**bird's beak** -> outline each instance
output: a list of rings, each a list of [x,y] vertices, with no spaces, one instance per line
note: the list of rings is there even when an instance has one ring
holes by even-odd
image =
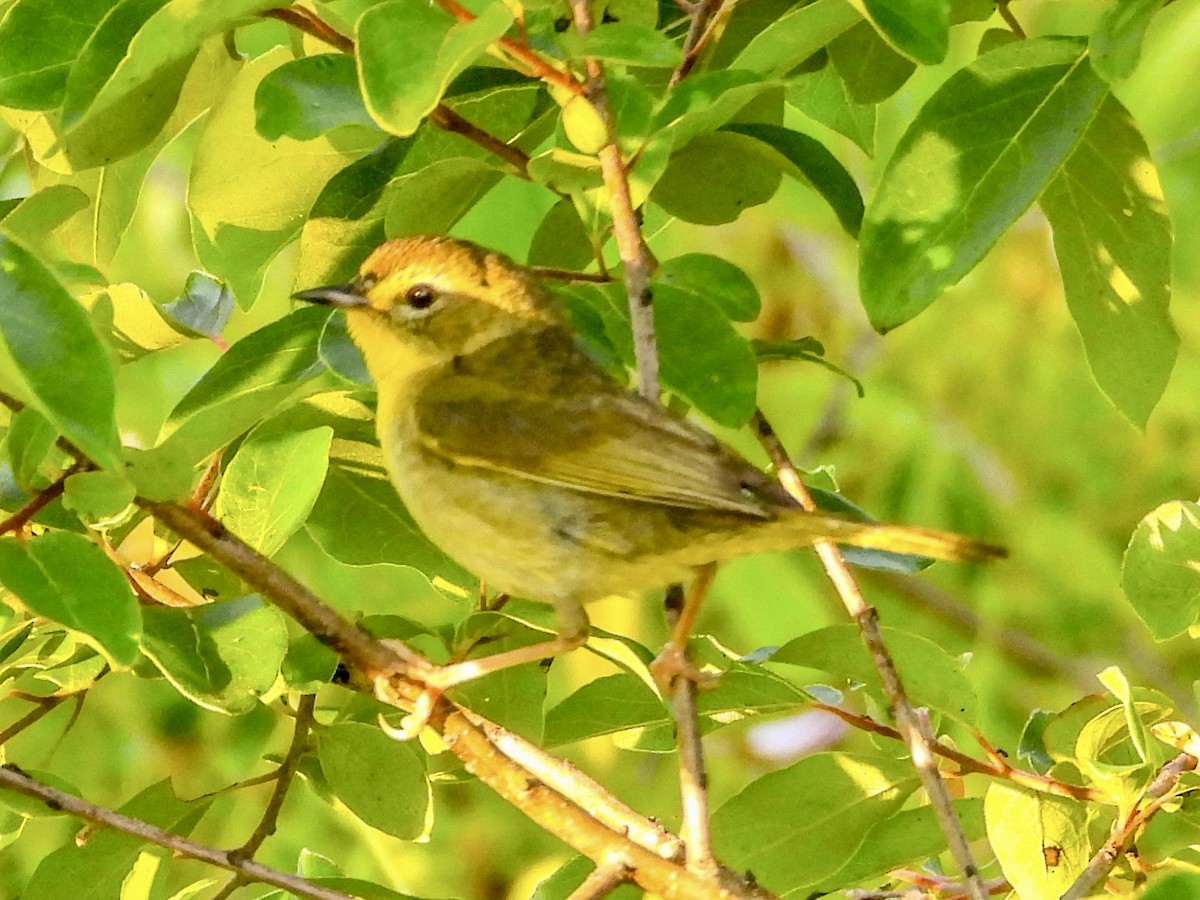
[[[293,299],[345,309],[361,307],[369,305],[368,299],[357,292],[353,283],[349,283],[316,288],[298,292],[292,295]]]

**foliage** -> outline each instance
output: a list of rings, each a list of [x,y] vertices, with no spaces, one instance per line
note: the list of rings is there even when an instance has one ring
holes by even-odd
[[[592,867],[499,800],[435,737],[398,744],[376,726],[390,707],[336,679],[337,657],[251,586],[155,520],[155,502],[210,509],[224,526],[377,636],[403,640],[436,661],[539,640],[550,612],[517,599],[499,610],[476,608],[481,586],[421,534],[389,486],[373,431],[374,390],[339,315],[290,305],[291,290],[344,281],[383,239],[446,231],[494,246],[529,264],[594,276],[554,285],[583,345],[617,375],[634,367],[637,332],[621,281],[631,259],[613,236],[630,223],[605,161],[619,153],[639,228],[661,260],[650,283],[664,391],[752,455],[746,424],[763,407],[818,482],[853,497],[876,515],[1000,538],[1014,559],[995,568],[911,574],[911,560],[860,554],[862,578],[912,700],[931,712],[960,824],[990,882],[1024,897],[1083,896],[1101,882],[1148,897],[1191,896],[1196,878],[1194,635],[1200,610],[1200,516],[1196,507],[1197,391],[1194,265],[1200,159],[1190,98],[1147,103],[1195,72],[1196,5],[1126,0],[1086,10],[968,0],[754,0],[688,3],[592,0],[590,29],[578,29],[564,1],[333,0],[277,9],[275,3],[165,0],[8,0],[0,11],[0,389],[9,408],[0,463],[0,628],[4,761],[47,784],[210,846],[239,846],[268,816],[256,784],[290,785],[278,833],[255,858],[351,896],[568,896]],[[823,574],[794,554],[733,563],[717,588],[693,654],[722,679],[700,698],[700,724],[712,753],[713,842],[719,858],[779,895],[806,896],[912,879],[934,894],[960,889],[941,829],[888,719],[888,698],[853,628],[822,606]],[[646,668],[663,628],[626,602],[601,605],[588,649],[543,671],[529,665],[462,687],[454,699],[525,739],[568,754],[641,812],[676,826],[674,721]],[[14,791],[0,791],[3,896],[213,896],[222,873],[111,828],[72,844],[73,820]],[[801,751],[820,721],[856,727]],[[1114,868],[1088,886],[1088,860],[1109,849]],[[841,302],[855,264],[861,304]],[[315,721],[295,711],[317,693]]]

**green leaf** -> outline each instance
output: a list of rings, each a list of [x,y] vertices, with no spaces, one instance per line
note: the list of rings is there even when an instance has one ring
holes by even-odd
[[[920,785],[911,763],[890,758],[840,753],[817,753],[783,770],[759,778],[719,808],[712,819],[713,842],[719,859],[736,869],[753,871],[756,879],[781,895],[824,882],[855,856],[871,826],[899,810],[906,798]],[[819,847],[821,852],[794,852],[803,847]]]
[[[657,68],[673,68],[683,61],[682,53],[674,42],[653,27],[626,22],[611,22],[598,25],[583,39],[581,55],[618,63]]]
[[[0,23],[0,45],[6,49],[0,57],[0,105],[24,109],[52,109],[61,104],[69,75],[83,47],[95,29],[112,7],[112,0],[85,0],[65,6],[58,0],[22,0],[9,5]]]
[[[742,322],[752,321],[759,315],[761,302],[756,286],[741,268],[719,257],[702,253],[689,253],[664,261],[655,273],[655,281],[700,296],[714,304],[732,320]]]
[[[903,810],[874,824],[866,834],[858,850],[842,869],[817,887],[814,893],[823,894],[873,879],[883,879],[893,870],[907,865],[917,869],[924,860],[937,857],[945,850],[946,842],[933,807],[926,805],[915,809]],[[967,798],[954,801],[953,807],[963,831],[969,841],[977,841],[985,835],[982,798]]]
[[[3,221],[5,232],[28,245],[45,247],[52,232],[77,213],[87,208],[89,204],[89,197],[77,187],[67,184],[51,184],[22,199]]]
[[[1141,900],[1191,900],[1200,894],[1200,874],[1189,872],[1173,872],[1153,882],[1140,896]]]
[[[860,248],[860,286],[863,302],[874,327],[882,333],[908,321],[967,273],[1056,176],[1107,96],[1107,86],[1090,70],[1081,43],[1072,39],[1042,37],[997,49],[951,77],[925,105],[900,142],[865,215]]]
[[[869,156],[874,156],[875,109],[872,105],[859,103],[852,98],[846,83],[833,65],[826,65],[816,71],[793,75],[789,80],[785,96],[788,104],[813,120],[849,138]]]
[[[1122,587],[1129,602],[1157,640],[1165,640],[1182,633],[1195,624],[1200,614],[1200,504],[1182,501],[1171,501],[1160,506],[1143,518],[1134,532],[1125,553],[1122,569]]]
[[[694,224],[715,225],[733,221],[746,209],[764,203],[774,195],[782,177],[773,167],[763,165],[763,146],[757,139],[727,131],[699,135],[671,155],[668,167],[653,189],[650,198],[672,215]],[[706,185],[704,190],[696,190],[698,184]]]
[[[513,24],[512,14],[500,3],[491,3],[472,21],[460,23],[437,5],[392,0],[372,7],[359,18],[356,28],[358,72],[368,111],[381,127],[400,136],[410,135],[440,100],[451,80],[466,68]]]
[[[307,530],[326,552],[343,563],[356,566],[388,563],[416,568],[431,579],[440,577],[453,584],[468,585],[476,582],[427,539],[401,504],[390,481],[379,467],[335,459],[331,464],[321,493],[306,524]]]
[[[91,471],[74,474],[66,480],[63,501],[64,507],[76,513],[85,524],[103,526],[120,520],[134,500],[135,488],[121,471]]]
[[[403,236],[444,233],[460,220],[502,178],[501,174],[480,160],[460,157],[442,160],[411,174],[396,179],[390,186],[390,199],[384,221],[385,233],[389,239]]]
[[[270,142],[256,132],[253,100],[262,79],[291,58],[287,50],[278,47],[247,64],[228,87],[220,101],[206,118],[197,144],[189,181],[188,204],[193,220],[193,239],[203,268],[218,274],[229,284],[240,303],[247,308],[256,298],[266,267],[278,252],[299,235],[306,217],[328,179],[378,143],[368,130],[344,131],[302,142],[286,136]]]
[[[598,159],[592,155],[578,153],[555,147],[532,158],[528,166],[528,172],[532,180],[560,194],[576,194],[601,187],[604,182]]]
[[[1110,666],[1098,673],[1097,678],[1121,703],[1129,738],[1140,760],[1144,762],[1149,761],[1148,736],[1145,727],[1135,708],[1134,697],[1127,678],[1118,666]]]
[[[672,138],[674,149],[680,149],[689,141],[698,135],[714,131],[740,112],[747,104],[776,84],[755,73],[741,70],[722,70],[693,75],[671,88],[653,115],[652,126],[655,131],[666,133]]]
[[[1083,803],[1025,789],[1008,782],[996,781],[990,785],[983,803],[988,838],[1005,876],[1017,894],[1023,897],[1058,897],[1070,886],[1086,866],[1091,854],[1087,836],[1087,808]],[[1047,864],[1052,857],[1055,865]]]
[[[338,53],[327,53],[302,58],[288,62],[266,75],[258,85],[254,100],[257,132],[265,139],[272,140],[285,136],[300,140],[311,139],[342,125],[365,125],[374,127],[374,121],[366,110],[359,89],[356,64],[352,56]]]
[[[554,205],[545,215],[534,234],[528,256],[528,264],[568,269],[583,269],[594,263],[594,253],[591,242],[578,213],[569,199],[563,199]]]
[[[627,672],[595,678],[561,701],[546,714],[544,739],[547,747],[555,747],[598,736],[639,728],[661,727],[669,716],[663,700],[640,678]]]
[[[974,691],[958,663],[928,638],[885,626],[882,632],[906,691],[914,704],[938,710],[961,722],[971,724],[975,721],[977,700]],[[772,655],[771,662],[794,664],[822,670],[868,685],[878,692],[883,690],[878,675],[855,627],[846,624],[824,627],[787,642]]]
[[[244,337],[232,345],[178,403],[171,415],[172,422],[178,426],[201,411],[227,401],[266,392],[280,386],[293,386],[312,378],[324,370],[317,352],[319,338],[330,311],[318,307],[304,306]]]
[[[217,4],[198,4],[188,0],[170,0],[142,22],[141,18],[155,3],[128,2],[96,32],[94,42],[85,50],[86,76],[70,78],[63,111],[64,137],[67,154],[77,168],[105,164],[143,147],[154,138],[173,110],[188,72],[203,41],[228,29],[242,18],[272,7],[270,0],[231,0]],[[130,26],[140,26],[129,40]]]
[[[1052,767],[1055,761],[1046,748],[1045,736],[1046,730],[1056,715],[1048,710],[1035,709],[1029,715],[1022,730],[1017,746],[1017,756],[1021,763],[1039,774],[1046,774]]]
[[[353,383],[369,386],[374,386],[374,381],[368,370],[361,350],[350,337],[347,317],[334,315],[327,319],[318,344],[318,356],[327,367],[341,377]]]
[[[319,731],[319,756],[321,768],[338,798],[363,822],[386,833],[407,840],[417,839],[425,835],[431,818],[430,807],[431,796],[423,758],[411,744],[392,740],[376,726],[352,722],[344,722]]]
[[[232,345],[176,405],[169,420],[170,434],[160,445],[148,451],[129,453],[129,475],[142,495],[154,499],[181,499],[189,490],[192,468],[269,415],[311,394],[336,387],[337,378],[328,372],[317,351],[329,310],[307,306],[261,328]]]
[[[917,62],[927,65],[935,65],[943,61],[948,49],[950,17],[950,0],[863,0],[863,5],[870,20],[882,36],[900,52]]]
[[[756,72],[784,74],[803,62],[839,35],[861,20],[860,14],[846,0],[816,0],[794,8],[759,32],[732,62],[730,68],[751,70]]]
[[[661,285],[655,289],[654,310],[662,378],[665,385],[685,398],[699,410],[720,424],[730,427],[739,427],[745,424],[753,413],[757,402],[757,366],[747,341],[736,332],[725,315],[707,300],[687,291]]]
[[[81,306],[73,299],[40,260],[11,238],[0,232],[0,323],[0,377],[8,390],[41,412],[60,432],[98,464],[109,469],[120,467],[120,446],[114,420],[115,386],[111,361]]]
[[[286,655],[281,665],[281,674],[289,689],[303,693],[314,693],[332,681],[340,661],[337,654],[313,635],[306,632],[289,641]]]
[[[302,525],[314,505],[324,483],[333,431],[329,426],[298,432],[285,432],[257,429],[248,436],[226,468],[214,510],[216,517],[229,529],[265,556],[272,557]]]
[[[1172,229],[1149,150],[1132,117],[1114,97],[1107,96],[1075,149],[1042,195],[1040,204],[1051,225],[1067,303],[1082,338],[1090,368],[1100,388],[1119,411],[1136,427],[1142,428],[1165,389],[1178,353],[1179,339],[1169,313],[1172,245]]]
[[[861,195],[853,178],[837,159],[816,139],[782,126],[754,123],[727,125],[725,130],[753,137],[778,153],[769,156],[781,171],[811,187],[823,197],[833,210],[843,228],[852,236],[858,236],[864,209]]]
[[[1135,69],[1140,59],[1143,41],[1150,22],[1164,4],[1165,0],[1120,0],[1109,8],[1090,38],[1089,45],[1089,55],[1096,72],[1111,83],[1126,79]]]
[[[34,612],[79,632],[88,642],[102,652],[114,667],[127,668],[135,662],[142,621],[139,608],[131,588],[120,570],[97,545],[83,536],[63,531],[51,531],[25,544],[11,538],[0,539],[0,582]]]
[[[218,337],[224,329],[235,304],[234,295],[224,282],[204,272],[194,271],[187,276],[184,292],[177,299],[162,305],[162,311],[181,332],[190,336]]]
[[[112,828],[99,828],[79,845],[72,841],[44,856],[21,894],[23,900],[61,900],[65,897],[122,897],[123,883],[146,847],[144,839]],[[149,786],[117,811],[124,815],[186,838],[212,803],[208,797],[192,801],[181,800],[175,796],[168,779]]]
[[[757,339],[751,339],[751,346],[756,358],[759,363],[784,360],[810,362],[821,366],[845,378],[855,386],[858,397],[865,397],[865,390],[862,381],[824,357],[824,347],[815,339],[809,336],[801,339],[782,341],[768,341]]]
[[[181,693],[203,708],[232,715],[243,714],[255,708],[261,696],[271,689],[279,673],[287,642],[287,631],[282,615],[254,594],[234,600],[220,601],[186,609],[148,607],[144,610],[145,630],[142,640],[142,651]]]
[[[844,83],[849,96],[855,103],[873,105],[891,97],[905,84],[917,69],[913,62],[893,49],[868,22],[863,22],[850,29],[830,43],[828,52],[829,60]]]
[[[59,434],[56,428],[34,408],[28,406],[12,415],[5,441],[5,445],[16,482],[22,489],[33,492],[47,486],[48,479],[39,475],[39,469],[52,452]]]

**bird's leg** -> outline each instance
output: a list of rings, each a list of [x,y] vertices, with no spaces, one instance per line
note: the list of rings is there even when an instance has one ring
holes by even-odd
[[[475,659],[438,666],[431,665],[423,671],[406,673],[424,684],[424,689],[412,711],[396,728],[380,722],[389,735],[398,740],[409,740],[417,736],[427,724],[437,701],[443,693],[453,687],[517,665],[557,657],[577,648],[586,642],[590,628],[586,613],[579,603],[556,605],[558,632],[553,639]],[[385,703],[390,686],[386,678],[376,680],[376,693]]]
[[[710,563],[696,568],[696,575],[687,593],[683,604],[674,623],[669,640],[650,666],[650,670],[664,696],[670,696],[672,682],[679,677],[683,677],[695,683],[700,690],[715,687],[716,679],[713,675],[702,671],[686,658],[687,647],[699,610],[716,574],[716,563]]]

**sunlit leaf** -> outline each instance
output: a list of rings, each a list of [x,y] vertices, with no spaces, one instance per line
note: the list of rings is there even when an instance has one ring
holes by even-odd
[[[1043,38],[1024,41],[993,51],[951,77],[925,105],[900,142],[864,217],[860,252],[860,286],[863,303],[876,330],[887,331],[911,319],[971,269],[1057,175],[1108,95],[1107,85],[1090,70],[1081,42],[1065,38]]]
[[[14,240],[0,232],[0,293],[5,299],[0,305],[0,377],[6,389],[39,410],[57,429],[99,465],[109,468],[120,467],[119,442],[114,421],[115,387],[112,365],[107,350],[100,343],[82,307],[74,300],[41,261]]]
[[[1091,371],[1104,393],[1123,415],[1141,429],[1167,385],[1178,352],[1179,338],[1169,313],[1173,231],[1150,152],[1132,117],[1114,97],[1106,97],[1076,148],[1042,195],[1040,203],[1051,225],[1067,303],[1082,338]]]
[[[1057,897],[1066,891],[1086,866],[1091,855],[1087,834],[1087,808],[1083,803],[1030,790],[1005,781],[995,781],[988,788],[984,808],[988,840],[995,852],[1005,877],[1021,897]]]
[[[757,880],[784,894],[819,883],[841,869],[857,853],[870,826],[899,810],[908,796],[920,783],[909,761],[841,753],[817,753],[789,767],[757,779],[715,811],[712,822],[713,841],[719,858],[736,869],[753,871]],[[784,848],[819,847],[821,852],[786,852]]]
[[[1192,502],[1171,501],[1155,509],[1139,522],[1126,550],[1122,570],[1122,586],[1126,596],[1142,620],[1157,639],[1164,640],[1182,633],[1194,624],[1200,616],[1200,505]]]
[[[63,531],[53,531],[25,544],[12,538],[0,538],[0,582],[34,612],[79,632],[103,653],[114,666],[128,667],[135,661],[142,624],[141,614],[131,588],[121,571],[104,553],[99,546],[82,536]]]
[[[925,637],[884,626],[884,637],[907,692],[915,704],[939,710],[958,720],[970,723],[974,721],[976,701],[975,693],[958,663],[943,650]],[[882,690],[878,676],[856,628],[850,625],[835,625],[816,630],[787,642],[774,653],[772,661],[820,669]]]
[[[229,714],[245,713],[254,708],[276,680],[286,647],[287,634],[282,615],[254,595],[235,600],[215,602],[188,609],[149,607],[145,610],[144,652],[183,695],[204,708]]]
[[[400,136],[410,135],[440,100],[450,81],[461,72],[512,24],[513,16],[501,2],[490,3],[477,18],[463,24],[437,5],[393,0],[374,6],[361,16],[356,26],[359,75],[368,110],[380,126]]]
[[[322,770],[339,799],[362,821],[389,834],[409,841],[425,834],[431,799],[423,758],[411,744],[396,741],[384,734],[377,726],[352,722],[342,722],[319,732],[319,756]]]
[[[305,521],[321,490],[327,469],[329,449],[333,433],[331,428],[323,427],[299,432],[282,432],[258,429],[243,442],[226,468],[213,513],[228,528],[265,556],[271,557]]]

